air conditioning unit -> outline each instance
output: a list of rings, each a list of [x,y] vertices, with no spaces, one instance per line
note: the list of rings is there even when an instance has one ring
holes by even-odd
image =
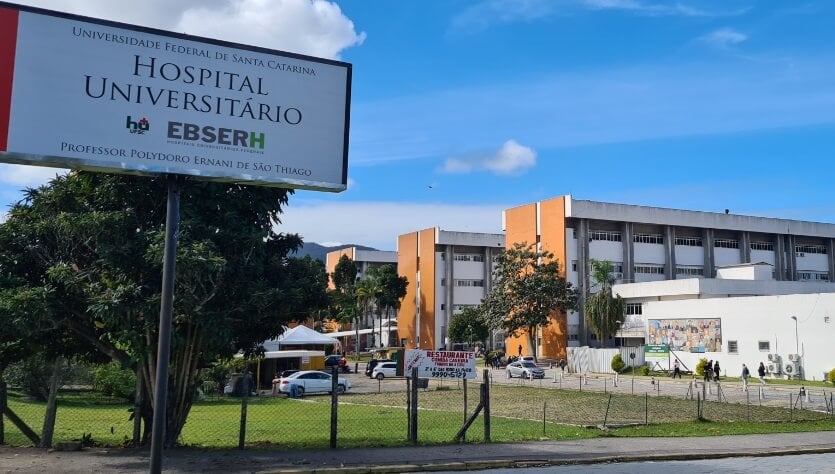
[[[798,354],[789,354],[788,356],[788,360],[791,362],[799,362],[800,360],[800,355]]]
[[[784,365],[784,369],[785,373],[788,377],[799,377],[801,373],[801,367],[799,363],[788,362]]]
[[[766,369],[768,373],[778,374],[781,373],[781,368],[779,363],[775,363],[771,362],[767,364]]]
[[[779,354],[773,353],[769,353],[767,357],[769,362],[772,362],[777,363],[780,361],[781,357]]]

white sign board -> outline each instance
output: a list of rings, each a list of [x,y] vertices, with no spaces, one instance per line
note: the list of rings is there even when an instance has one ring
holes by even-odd
[[[418,378],[472,379],[476,378],[477,374],[475,366],[476,362],[475,353],[468,351],[432,351],[416,349],[405,351],[404,376],[411,377],[412,368],[418,367]]]
[[[172,173],[199,176],[208,179],[272,186],[337,191],[346,189],[351,75],[351,64],[20,6],[0,2],[0,162],[143,174]]]

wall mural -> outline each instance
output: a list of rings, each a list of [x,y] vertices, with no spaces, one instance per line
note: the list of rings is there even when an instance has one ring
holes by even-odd
[[[661,344],[669,345],[671,350],[697,353],[712,352],[721,352],[722,348],[721,327],[721,319],[648,319],[648,334],[647,343],[652,345]]]

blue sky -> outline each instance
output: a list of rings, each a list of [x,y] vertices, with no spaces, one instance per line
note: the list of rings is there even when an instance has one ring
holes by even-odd
[[[833,2],[574,0],[315,1],[307,0],[150,0],[117,7],[104,0],[43,0],[33,5],[340,59],[354,64],[348,192],[334,194],[299,191],[291,199],[281,230],[301,233],[305,240],[328,243],[358,243],[394,251],[398,234],[437,225],[447,230],[500,232],[502,209],[568,193],[577,198],[657,206],[835,222],[835,196],[830,187],[835,170],[835,38]],[[32,170],[3,165],[0,171],[0,204],[18,200],[22,186],[42,183],[53,170]],[[240,18],[242,28],[210,29],[213,18]],[[268,19],[263,31],[246,21],[254,16]]]

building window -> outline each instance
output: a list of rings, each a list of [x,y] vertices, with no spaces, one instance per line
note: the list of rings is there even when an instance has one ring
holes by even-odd
[[[728,344],[728,352],[731,353],[738,353],[738,341],[735,340],[731,341],[729,339]]]
[[[798,281],[829,281],[829,276],[828,272],[812,271],[798,271]]]
[[[648,264],[636,264],[634,268],[635,273],[642,274],[653,274],[664,275],[664,265]]]
[[[774,244],[771,242],[765,242],[759,241],[761,242],[752,242],[750,246],[752,251],[753,250],[757,250],[772,251],[774,250]]]
[[[635,234],[632,240],[636,243],[659,244],[664,244],[664,239],[663,235],[657,234]]]
[[[441,311],[442,310],[445,310],[445,305],[443,302],[440,306]]]
[[[703,246],[702,239],[701,237],[676,237],[674,240],[675,245],[700,247]]]
[[[578,334],[574,333],[568,335],[568,340],[571,341],[578,341],[579,339]]]
[[[759,351],[767,352],[770,351],[770,342],[768,341],[758,341],[758,345]]]
[[[445,278],[442,278],[441,281],[441,286],[445,286],[446,282]]]
[[[589,241],[606,241],[621,242],[621,233],[616,231],[590,231],[589,236]]]
[[[626,306],[626,315],[642,315],[642,303],[627,303]]]
[[[573,260],[572,263],[572,271],[576,272],[577,270],[577,260]]]
[[[714,247],[720,248],[739,249],[739,244],[738,240],[730,239],[714,239]]]
[[[455,282],[455,287],[484,287],[484,280],[473,280],[461,279],[457,279],[453,281]]]
[[[687,265],[676,265],[676,275],[697,276],[697,277],[704,276],[704,270],[703,266]]]
[[[479,262],[484,262],[484,256],[479,254],[454,254],[454,261]]]
[[[808,253],[815,254],[827,254],[826,246],[822,245],[804,244],[800,245],[795,245],[795,252],[798,254],[804,254]]]

